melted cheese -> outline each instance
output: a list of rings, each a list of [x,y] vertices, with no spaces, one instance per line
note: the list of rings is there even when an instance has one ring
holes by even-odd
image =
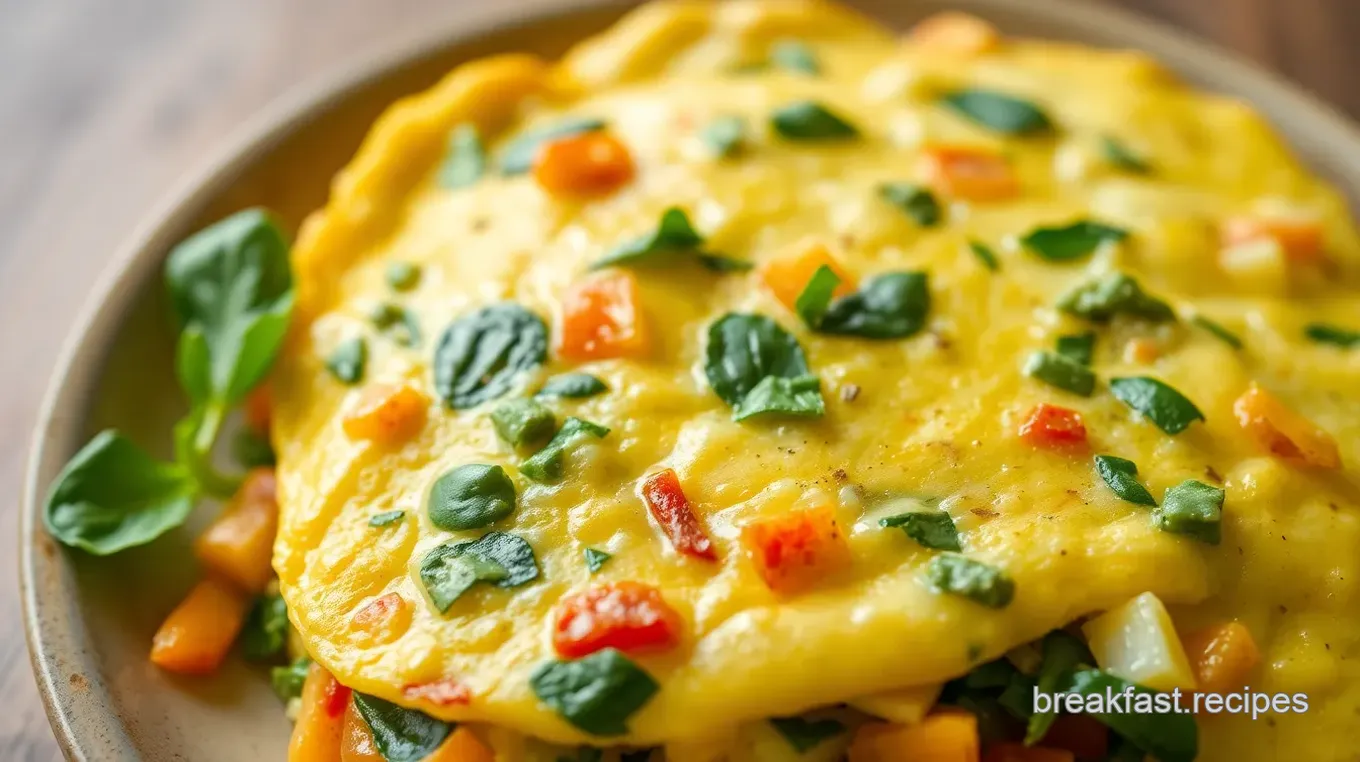
[[[591,741],[533,697],[528,674],[553,655],[548,629],[555,601],[596,581],[637,580],[659,587],[687,624],[681,648],[636,659],[663,686],[616,741],[641,744],[720,737],[738,724],[889,692],[921,693],[1049,630],[1149,591],[1168,603],[1179,630],[1236,617],[1255,633],[1265,658],[1255,689],[1309,693],[1312,711],[1263,721],[1229,716],[1202,720],[1202,759],[1336,758],[1360,707],[1360,602],[1356,598],[1360,536],[1360,356],[1303,340],[1308,321],[1356,322],[1360,244],[1339,196],[1299,166],[1260,119],[1242,104],[1190,91],[1141,55],[1017,40],[983,56],[935,56],[834,5],[774,1],[654,4],[552,65],[521,56],[465,64],[428,92],[399,103],[381,119],[295,247],[300,316],[274,383],[282,517],[275,564],[294,621],[311,654],[349,687],[403,703],[402,686],[454,675],[473,691],[471,704],[422,710],[567,744]],[[555,325],[564,293],[603,252],[652,229],[666,206],[684,207],[714,250],[762,263],[820,243],[859,278],[891,270],[927,270],[933,302],[927,330],[906,340],[871,341],[811,333],[750,274],[717,275],[684,265],[636,270],[654,348],[648,358],[572,364],[555,357],[521,381],[530,390],[552,373],[583,369],[604,379],[610,393],[554,407],[614,429],[608,437],[573,454],[561,484],[541,486],[517,476],[518,457],[496,439],[484,407],[454,412],[435,405],[420,435],[395,450],[349,439],[340,418],[359,391],[330,378],[321,359],[349,335],[370,336],[366,383],[409,381],[432,394],[431,345],[448,322],[485,304],[512,299]],[[1184,315],[1207,313],[1244,337],[1240,353],[1184,320],[1155,328],[1159,359],[1139,366],[1121,348],[1147,328],[1119,324],[1100,333],[1095,369],[1100,378],[1153,374],[1185,393],[1208,420],[1170,438],[1100,389],[1089,399],[1069,395],[1021,375],[1025,355],[1086,326],[1054,309],[1058,294],[1113,268],[1128,272]],[[527,176],[486,176],[472,188],[442,189],[434,179],[451,128],[472,121],[494,142],[569,115],[601,117],[633,153],[638,177],[611,198],[578,204],[550,198]],[[524,537],[536,551],[542,578],[519,589],[474,588],[440,616],[418,582],[419,560],[436,544],[482,533],[439,531],[424,513],[431,483],[464,463],[502,464],[520,489],[517,512],[494,527]],[[704,328],[730,310],[768,314],[797,336],[828,400],[823,419],[736,422],[702,376]],[[1213,547],[1154,529],[1145,510],[1119,500],[1096,476],[1089,457],[1028,448],[1014,434],[1024,412],[1047,401],[1082,413],[1095,450],[1135,460],[1154,496],[1189,477],[1220,484],[1227,491],[1222,545]],[[803,594],[780,597],[768,590],[736,544],[743,523],[829,499],[847,533],[853,563]],[[875,194],[880,182],[912,181],[922,147],[943,142],[999,149],[1018,171],[1023,191],[1015,200],[950,205],[947,223],[924,230]],[[872,519],[877,496],[934,495],[957,523],[967,555],[1006,569],[1016,582],[1015,601],[1000,611],[932,592],[921,573],[932,553]],[[1283,204],[1321,219],[1331,270],[1224,271],[1214,229],[1225,216]],[[1262,454],[1234,422],[1232,401],[1255,380],[1338,439],[1347,471],[1319,473]],[[676,555],[636,495],[638,478],[660,467],[675,468],[719,552],[715,565]],[[1038,102],[1062,128],[1051,139],[1000,137],[938,106],[939,92],[972,84]],[[1132,237],[1081,263],[1054,265],[1020,249],[1015,239],[1034,227],[1088,217],[1129,229]],[[835,145],[782,141],[766,127],[771,109],[799,98],[821,101],[860,127],[862,139]],[[419,317],[427,342],[414,350],[376,337],[366,319],[372,305],[391,298],[382,274],[393,260],[422,266],[420,287],[399,299]],[[790,35],[811,44],[825,69],[819,78],[770,69],[734,76],[730,70]],[[754,143],[740,159],[712,160],[696,133],[709,119],[733,113],[747,118]],[[414,605],[409,627],[379,639],[353,626],[354,612],[391,591]],[[1147,177],[1117,172],[1100,158],[1099,140],[1117,134],[1156,166]],[[966,247],[975,238],[999,252],[1000,272],[982,269]],[[580,558],[587,545],[614,555],[593,578]],[[409,519],[390,529],[369,528],[370,516],[400,508]]]

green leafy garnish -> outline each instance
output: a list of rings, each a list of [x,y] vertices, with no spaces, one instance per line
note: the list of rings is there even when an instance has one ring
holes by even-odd
[[[1353,348],[1360,347],[1360,331],[1322,323],[1312,323],[1305,327],[1305,336],[1316,343],[1329,344],[1344,348]]]
[[[309,657],[303,656],[286,666],[275,667],[270,670],[270,677],[271,687],[280,700],[286,703],[301,696],[303,685],[312,662]]]
[[[442,614],[465,592],[478,582],[491,583],[503,588],[518,586],[538,578],[539,571],[532,547],[524,540],[514,535],[500,532],[489,532],[478,540],[438,545],[423,558],[420,569],[420,579],[437,610]]]
[[[924,547],[937,550],[958,551],[962,550],[958,532],[949,514],[943,511],[914,511],[880,519],[879,523],[881,527],[899,527],[911,538]]]
[[[500,155],[499,163],[500,171],[506,175],[522,174],[529,171],[541,146],[550,142],[585,133],[604,129],[606,124],[603,120],[592,118],[568,118],[560,122],[535,129],[524,133],[506,145]]]
[[[912,183],[884,183],[877,188],[880,197],[900,210],[922,227],[932,227],[940,222],[942,214],[940,205],[933,193],[926,187]]]
[[[420,762],[436,750],[454,729],[454,724],[433,718],[417,710],[409,709],[356,691],[353,695],[355,708],[369,727],[376,747],[386,762]]]
[[[248,429],[237,430],[231,441],[231,450],[233,458],[244,468],[268,467],[276,464],[276,455],[268,439]]]
[[[427,501],[427,511],[432,523],[438,528],[453,531],[481,528],[507,517],[514,511],[516,504],[515,484],[501,466],[481,464],[466,464],[455,468],[439,477],[435,482]]]
[[[817,328],[831,303],[835,291],[842,281],[828,265],[820,265],[804,287],[795,301],[794,310],[810,328]]]
[[[846,732],[845,724],[833,719],[810,720],[799,717],[790,717],[786,718],[770,718],[769,723],[789,744],[800,755],[818,746],[823,742]]]
[[[590,374],[577,372],[558,375],[548,379],[535,395],[541,397],[580,398],[588,398],[608,391],[607,385],[600,379]]]
[[[750,269],[752,263],[701,250],[705,239],[696,231],[684,210],[677,207],[670,207],[664,211],[655,230],[645,235],[622,244],[590,265],[591,270],[607,267],[627,267],[645,264],[662,264],[675,261],[679,258],[692,257],[702,266],[714,272],[732,272]]]
[[[966,89],[953,92],[943,97],[942,102],[948,107],[967,118],[987,128],[1008,135],[1030,135],[1049,132],[1054,127],[1047,114],[1033,103],[993,91],[978,89]]]
[[[890,272],[878,275],[865,282],[856,292],[834,301],[826,311],[816,329],[820,333],[855,336],[872,339],[906,338],[920,331],[925,325],[930,306],[928,276],[922,272]]]
[[[778,108],[771,114],[771,125],[775,132],[785,138],[798,141],[840,141],[858,138],[860,133],[856,127],[822,105],[813,101],[797,101]]]
[[[1065,226],[1041,227],[1034,229],[1020,239],[1024,246],[1045,260],[1056,262],[1071,261],[1089,256],[1103,243],[1123,241],[1129,235],[1126,230],[1082,219]]]
[[[1157,503],[1151,494],[1137,479],[1137,466],[1129,460],[1110,455],[1096,455],[1094,460],[1097,472],[1114,493],[1122,499],[1133,504],[1156,507]]]
[[[374,308],[369,317],[375,328],[391,335],[398,344],[408,347],[417,346],[421,340],[421,334],[418,320],[413,312],[401,306],[389,303],[381,303]]]
[[[484,148],[476,126],[470,123],[463,123],[452,129],[448,139],[447,156],[438,171],[437,181],[440,186],[446,188],[460,188],[474,184],[482,177],[486,168],[486,157]]]
[[[1198,734],[1194,715],[1172,712],[1166,713],[1140,713],[1134,712],[1102,713],[1090,712],[1086,713],[1161,762],[1193,762],[1198,752]],[[1134,694],[1151,695],[1156,692],[1097,669],[1085,669],[1074,672],[1066,687],[1066,692],[1089,696],[1119,695],[1131,689]]]
[[[1175,320],[1175,314],[1168,304],[1145,293],[1135,279],[1118,272],[1085,283],[1071,290],[1060,299],[1058,306],[1064,312],[1098,323],[1109,322],[1117,313],[1157,322]]]
[[[1000,270],[1000,263],[998,257],[990,247],[983,243],[972,239],[968,244],[969,249],[978,260],[989,270],[994,272]]]
[[[1220,324],[1200,314],[1197,314],[1191,319],[1194,324],[1204,329],[1234,349],[1239,350],[1243,348],[1243,343],[1239,337]]]
[[[248,659],[260,661],[274,658],[283,652],[286,641],[289,625],[286,603],[280,595],[266,595],[256,598],[241,631],[240,640],[244,654]]]
[[[716,117],[706,124],[700,133],[700,138],[712,151],[716,158],[730,158],[742,152],[748,143],[748,130],[746,121],[741,116],[731,115],[722,115]]]
[[[515,303],[504,302],[485,307],[454,321],[445,331],[435,351],[433,365],[435,390],[450,408],[461,409],[475,406],[508,393],[522,374],[538,366],[547,357],[548,331],[542,319]]]
[[[805,43],[799,40],[788,39],[778,41],[772,46],[769,58],[772,63],[779,68],[795,73],[814,76],[821,74],[821,68],[813,50]]]
[[[1024,375],[1036,379],[1054,387],[1082,396],[1089,396],[1093,393],[1096,382],[1096,376],[1087,366],[1077,363],[1065,356],[1054,352],[1038,351],[1029,356],[1023,368]]]
[[[608,560],[612,558],[612,554],[588,547],[583,550],[583,556],[588,569],[591,574],[597,573]]]
[[[825,414],[825,405],[820,389],[820,381],[817,376],[809,374],[792,378],[766,376],[734,407],[732,419],[739,422],[758,415],[778,414],[811,417],[817,417]]]
[[[1093,331],[1081,334],[1059,336],[1056,341],[1055,350],[1057,354],[1075,363],[1086,366],[1092,365],[1096,335]]]
[[[530,685],[538,699],[574,726],[587,733],[598,736],[614,736],[628,733],[627,720],[647,703],[660,687],[654,679],[620,652],[612,648],[607,648],[576,661],[550,661],[536,669],[530,679]]]
[[[383,512],[375,515],[370,518],[368,522],[369,527],[380,528],[389,526],[398,522],[404,518],[405,511],[400,509]]]
[[[1133,152],[1123,143],[1118,139],[1109,135],[1104,135],[1101,141],[1102,151],[1107,161],[1114,167],[1136,174],[1148,174],[1151,170],[1149,164],[1141,157]]]
[[[541,483],[550,483],[559,480],[563,475],[567,453],[588,440],[602,438],[610,432],[610,428],[575,417],[568,417],[559,430],[544,447],[520,465],[520,470],[526,477]]]
[[[1053,695],[1070,683],[1072,673],[1081,665],[1094,663],[1094,658],[1085,644],[1078,638],[1062,630],[1053,630],[1044,637],[1041,644],[1042,657],[1035,687],[1041,693]],[[1057,717],[1056,710],[1032,713],[1028,720],[1024,743],[1029,747],[1041,742]]]
[[[1221,489],[1193,480],[1187,480],[1167,490],[1163,497],[1163,503],[1153,514],[1154,524],[1163,531],[1190,536],[1211,545],[1220,544],[1222,509],[1226,493]]]
[[[363,379],[367,358],[367,343],[362,337],[353,337],[343,341],[335,347],[325,360],[326,367],[333,377],[342,383],[352,385],[359,383]]]
[[[1014,595],[1014,582],[1003,570],[956,553],[946,552],[932,558],[927,567],[927,577],[935,591],[965,597],[989,608],[1003,608],[1010,603]]]
[[[513,447],[521,447],[541,441],[551,436],[556,427],[556,417],[548,407],[532,399],[515,399],[500,404],[490,413],[493,426],[500,438]]]
[[[1175,435],[1183,431],[1196,420],[1205,421],[1203,413],[1187,398],[1178,391],[1161,381],[1150,377],[1112,378],[1109,383],[1112,394],[1118,399],[1147,418],[1167,434]]]
[[[729,313],[709,326],[705,354],[705,373],[711,387],[720,398],[734,408],[734,418],[740,419],[763,412],[789,412],[805,415],[820,415],[823,408],[818,381],[811,375],[802,350],[796,339],[770,318],[754,314]]]
[[[385,279],[388,285],[392,290],[400,292],[409,291],[419,284],[422,273],[421,267],[413,263],[402,261],[393,261],[385,268]]]

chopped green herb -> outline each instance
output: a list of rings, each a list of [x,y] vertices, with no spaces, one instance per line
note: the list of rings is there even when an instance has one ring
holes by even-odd
[[[491,583],[503,588],[515,587],[536,579],[540,574],[534,553],[530,545],[518,536],[500,532],[489,532],[478,540],[438,545],[423,558],[420,569],[420,579],[437,610],[442,614],[465,592],[478,582]]]
[[[1187,535],[1212,545],[1219,544],[1221,536],[1221,520],[1225,491],[1194,480],[1187,480],[1167,490],[1163,498],[1163,505],[1153,513],[1154,522],[1158,528],[1171,533]]]
[[[734,115],[722,115],[714,118],[701,130],[700,137],[709,147],[716,158],[730,158],[742,153],[749,141],[747,124],[744,118]]]
[[[788,39],[777,41],[773,46],[770,53],[770,61],[777,67],[794,73],[815,76],[821,74],[821,68],[813,50],[805,43],[799,40]]]
[[[1039,351],[1031,354],[1023,368],[1023,372],[1026,376],[1034,378],[1054,387],[1082,396],[1089,396],[1093,393],[1096,383],[1096,376],[1089,368],[1074,361],[1063,355],[1053,352]]]
[[[476,126],[470,123],[462,123],[451,131],[448,140],[447,155],[438,172],[437,182],[440,187],[453,189],[465,187],[476,183],[484,174],[486,166],[485,150]]]
[[[286,666],[275,667],[270,670],[270,677],[271,687],[280,700],[286,703],[301,696],[303,685],[312,662],[308,657],[302,656]]]
[[[1109,387],[1115,397],[1150,420],[1167,434],[1175,435],[1183,431],[1196,420],[1204,421],[1205,417],[1192,401],[1165,383],[1149,377],[1111,378]]]
[[[922,272],[890,272],[881,274],[865,282],[858,291],[833,302],[826,312],[816,330],[822,333],[855,336],[872,339],[906,338],[920,331],[925,325],[931,303],[927,274]]]
[[[1337,326],[1319,323],[1312,323],[1305,327],[1305,335],[1314,342],[1333,345],[1344,348],[1353,348],[1360,347],[1360,330],[1353,330]]]
[[[933,193],[926,187],[912,183],[884,183],[877,188],[880,197],[903,212],[919,225],[923,227],[933,227],[940,222],[942,215],[941,207]]]
[[[589,547],[584,549],[583,554],[585,562],[589,571],[593,574],[598,572],[608,560],[612,559],[612,554]]]
[[[536,453],[521,463],[520,470],[526,477],[541,483],[555,482],[562,477],[567,453],[589,439],[601,439],[610,432],[609,428],[575,417],[568,417],[560,429],[546,445]]]
[[[750,269],[751,263],[701,250],[705,240],[694,228],[687,214],[679,207],[670,207],[663,212],[658,225],[652,232],[621,245],[590,265],[591,270],[614,266],[620,267],[673,262],[680,258],[692,257],[707,269],[716,272],[729,272]]]
[[[820,265],[797,297],[795,304],[795,311],[810,328],[817,328],[831,303],[834,292],[842,281],[828,265]]]
[[[1151,170],[1149,164],[1141,157],[1130,150],[1124,143],[1111,135],[1102,136],[1101,145],[1105,158],[1112,166],[1125,171],[1138,174],[1148,174]]]
[[[375,307],[370,316],[370,320],[378,330],[386,333],[393,334],[396,341],[403,346],[411,347],[420,344],[421,336],[418,320],[412,312],[398,305],[390,303],[381,303]]]
[[[611,647],[574,661],[550,661],[536,669],[530,679],[530,685],[538,699],[580,730],[595,736],[614,736],[628,733],[627,720],[647,703],[660,687],[654,679],[620,652]]]
[[[1057,354],[1073,362],[1086,366],[1092,365],[1096,336],[1095,332],[1087,332],[1082,334],[1058,336],[1055,348]]]
[[[742,421],[755,416],[776,414],[811,417],[817,417],[825,414],[825,407],[820,388],[820,381],[817,376],[809,374],[792,378],[776,376],[766,376],[733,408],[733,421]]]
[[[367,357],[367,345],[363,337],[354,337],[341,342],[326,359],[325,364],[331,375],[344,384],[353,385],[361,381],[364,373]]]
[[[243,428],[234,435],[231,442],[231,448],[233,457],[242,467],[247,468],[268,467],[276,464],[276,455],[268,439],[259,435],[248,429]]]
[[[1036,228],[1021,238],[1021,244],[1045,260],[1056,262],[1070,261],[1087,257],[1104,243],[1122,241],[1130,235],[1126,230],[1082,219],[1065,226],[1043,227]]]
[[[389,526],[395,524],[404,518],[405,511],[400,509],[383,512],[375,515],[370,518],[368,522],[369,527],[380,528]]]
[[[1202,315],[1197,314],[1192,318],[1192,322],[1196,325],[1204,329],[1234,349],[1239,350],[1243,348],[1243,343],[1239,337],[1220,324]]]
[[[972,253],[987,269],[995,272],[1000,269],[1000,263],[998,258],[994,251],[984,243],[974,240],[968,242],[969,249]]]
[[[1073,672],[1081,665],[1094,663],[1094,658],[1085,644],[1078,638],[1062,630],[1053,630],[1044,637],[1041,644],[1042,656],[1035,687],[1042,694],[1053,695],[1069,684]],[[1056,719],[1056,710],[1033,713],[1028,720],[1024,744],[1031,746],[1041,742]]]
[[[273,659],[283,653],[288,633],[289,623],[286,605],[282,597],[278,595],[264,595],[256,598],[244,624],[240,637],[243,652],[247,659],[258,661]]]
[[[832,719],[810,720],[799,717],[790,717],[786,718],[770,718],[769,723],[789,744],[799,755],[808,752],[825,741],[840,735],[846,731],[845,726],[839,721]]]
[[[456,320],[446,329],[434,353],[433,369],[435,390],[450,408],[462,410],[505,395],[512,389],[521,375],[542,363],[547,355],[548,331],[542,319],[515,303],[504,302],[485,307]]]
[[[858,138],[860,134],[856,127],[822,105],[813,101],[797,101],[778,108],[771,114],[771,125],[775,132],[787,139],[799,141],[838,141]]]
[[[544,144],[572,136],[604,129],[606,124],[603,120],[592,118],[569,118],[559,122],[526,132],[506,145],[500,156],[499,165],[501,172],[506,175],[524,174],[530,170],[540,147]]]
[[[595,376],[585,373],[576,372],[557,375],[548,379],[535,395],[539,397],[586,398],[607,392],[608,388],[604,382]]]
[[[1003,688],[1009,684],[1011,677],[1018,671],[1006,658],[1000,658],[977,666],[962,678],[963,687],[972,690],[982,690],[998,688]]]
[[[904,513],[881,519],[878,524],[882,527],[899,527],[911,538],[924,547],[937,550],[958,551],[962,550],[958,532],[949,514],[943,511],[918,511]]]
[[[1064,312],[1099,323],[1109,322],[1117,313],[1156,322],[1175,320],[1175,314],[1168,304],[1145,293],[1134,279],[1122,273],[1112,273],[1101,278],[1089,281],[1070,291],[1060,299],[1058,306]]]
[[[400,292],[409,291],[419,284],[422,274],[422,267],[413,263],[402,261],[393,261],[386,267],[385,278],[388,285],[392,290]]]
[[[1096,455],[1094,459],[1097,472],[1114,493],[1122,499],[1133,504],[1156,507],[1157,503],[1151,494],[1136,478],[1138,472],[1136,464],[1129,460],[1110,455]]]
[[[927,567],[927,576],[935,592],[947,593],[964,597],[991,608],[1003,608],[1010,603],[1014,595],[1014,582],[1003,570],[956,553],[946,552],[933,557]]]
[[[432,523],[438,528],[453,531],[481,528],[507,517],[514,511],[516,504],[515,484],[501,466],[480,464],[466,464],[455,468],[439,477],[434,483],[427,501],[427,511]]]
[[[1017,671],[1013,671],[1005,687],[997,698],[997,702],[1016,719],[1027,722],[1032,717],[1033,695],[1036,681]]]
[[[454,724],[433,718],[417,710],[409,709],[356,691],[353,695],[355,709],[369,727],[375,745],[386,762],[421,762],[438,748],[454,728]]]
[[[523,447],[546,439],[553,434],[556,427],[556,418],[552,411],[544,405],[532,399],[515,399],[500,404],[491,412],[491,419],[498,436],[513,447]]]
[[[708,327],[704,369],[711,388],[725,402],[735,408],[766,377],[796,378],[809,375],[809,369],[803,352],[795,337],[770,318],[756,314],[728,313]]]
[[[963,116],[985,127],[1007,135],[1031,135],[1049,132],[1054,127],[1047,114],[1033,103],[993,91],[978,89],[964,89],[945,95],[941,102]]]
[[[1161,762],[1193,762],[1198,752],[1198,734],[1194,715],[1173,712],[1164,713],[1119,712],[1115,713],[1086,713]],[[1085,669],[1074,672],[1064,692],[1088,696],[1120,695],[1131,689],[1137,702],[1137,695],[1154,695],[1154,691],[1097,669]]]

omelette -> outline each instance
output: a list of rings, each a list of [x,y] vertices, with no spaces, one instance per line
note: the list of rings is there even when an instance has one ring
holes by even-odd
[[[1002,38],[982,20],[946,13],[901,36],[835,4],[794,0],[647,4],[553,63],[513,54],[463,64],[428,91],[397,102],[380,119],[293,246],[297,311],[272,383],[280,518],[273,565],[304,650],[367,705],[474,730],[500,760],[600,759],[736,760],[1078,759],[1249,760],[1354,758],[1348,735],[1360,710],[1360,479],[1360,240],[1341,195],[1305,170],[1247,104],[1191,90],[1142,53]],[[1131,696],[1265,694],[1268,710],[1045,711],[1040,694],[1097,695],[1108,687]]]

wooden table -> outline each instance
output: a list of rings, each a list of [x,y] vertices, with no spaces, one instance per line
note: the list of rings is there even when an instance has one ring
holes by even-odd
[[[13,532],[29,433],[61,341],[109,254],[184,171],[250,115],[282,92],[351,56],[417,32],[433,18],[447,18],[451,4],[490,0],[55,0],[27,3],[0,1],[0,343],[0,484],[8,499],[0,504],[0,535]],[[1349,79],[1360,67],[1360,7],[1352,0],[1108,0],[1172,22],[1277,69],[1359,118],[1360,92]],[[20,762],[60,758],[35,691],[17,610],[16,563],[0,561],[0,748],[6,758]],[[11,536],[0,547],[14,549]]]

